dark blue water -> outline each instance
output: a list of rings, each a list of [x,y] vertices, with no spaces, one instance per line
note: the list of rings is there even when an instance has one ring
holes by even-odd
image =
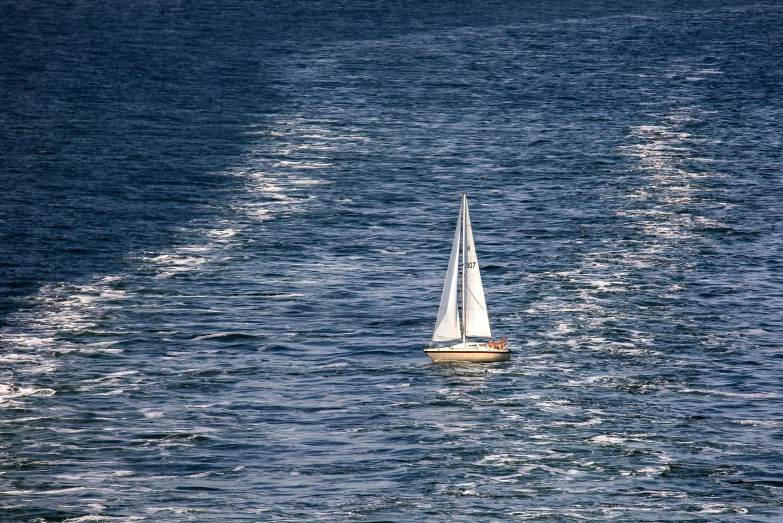
[[[0,521],[106,521],[782,521],[783,499],[783,175],[783,7],[778,3],[610,3],[332,2],[105,3],[32,1],[0,5],[0,422]],[[508,337],[516,352],[510,363],[432,365],[420,349],[432,332],[460,198],[467,191],[493,331]]]

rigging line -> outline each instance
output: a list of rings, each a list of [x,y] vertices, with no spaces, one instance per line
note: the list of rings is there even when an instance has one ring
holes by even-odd
[[[479,305],[482,310],[486,310],[486,307],[481,307],[476,297],[472,292],[472,291],[469,286],[466,286],[468,292],[473,298],[476,303],[479,304]]]

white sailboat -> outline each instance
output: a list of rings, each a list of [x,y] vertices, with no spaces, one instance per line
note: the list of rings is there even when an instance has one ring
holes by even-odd
[[[488,338],[492,337],[489,321],[474,243],[468,207],[467,196],[463,193],[461,205],[435,327],[430,346],[423,351],[435,362],[448,361],[491,362],[506,361],[510,359],[510,351],[504,339],[498,342],[468,341],[467,337]],[[461,235],[465,239],[462,243],[461,300],[462,329],[460,325],[460,314],[457,306],[460,239]]]

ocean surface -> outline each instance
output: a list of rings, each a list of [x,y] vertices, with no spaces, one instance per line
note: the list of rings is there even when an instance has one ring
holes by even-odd
[[[328,521],[783,522],[783,6],[780,2],[686,2],[314,1],[120,2],[27,0],[0,4],[0,520],[4,522],[131,522]],[[475,239],[494,335],[507,336],[515,352],[510,363],[433,365],[421,350],[432,332],[462,192],[469,196]]]

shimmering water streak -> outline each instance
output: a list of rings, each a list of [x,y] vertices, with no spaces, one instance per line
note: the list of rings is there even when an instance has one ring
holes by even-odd
[[[10,520],[109,520],[194,521],[343,520],[774,521],[780,516],[780,314],[781,310],[779,177],[774,177],[775,93],[757,98],[742,54],[724,34],[738,19],[751,20],[772,35],[777,9],[693,11],[673,16],[623,17],[452,31],[327,46],[284,58],[282,85],[296,100],[247,129],[251,145],[226,175],[223,217],[189,223],[170,249],[132,254],[114,274],[44,287],[3,331],[4,510]],[[519,349],[509,365],[429,365],[418,344],[430,334],[460,192],[469,191],[493,326]],[[688,54],[665,37],[718,21],[722,27]],[[766,61],[780,66],[779,57],[758,39]],[[731,115],[740,108],[757,117],[737,122]]]

